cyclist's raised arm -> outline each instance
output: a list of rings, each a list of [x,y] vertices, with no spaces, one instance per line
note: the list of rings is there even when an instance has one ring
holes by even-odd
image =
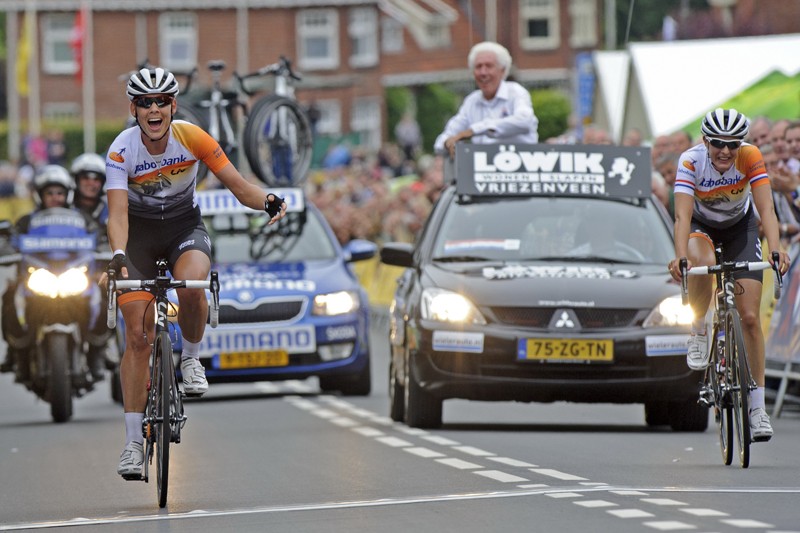
[[[264,211],[266,210],[267,195],[265,195],[264,190],[259,186],[249,182],[243,177],[233,165],[229,163],[219,171],[216,175],[220,182],[228,188],[234,195],[240,203],[255,210]],[[286,208],[285,202],[283,202],[279,213],[272,217],[270,224],[274,223],[285,216]]]

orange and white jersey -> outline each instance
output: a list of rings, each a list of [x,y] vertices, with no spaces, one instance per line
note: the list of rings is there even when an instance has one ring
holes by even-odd
[[[731,226],[743,218],[749,209],[751,198],[751,188],[769,184],[768,176],[761,152],[756,146],[743,143],[737,152],[734,163],[728,170],[721,174],[713,166],[707,149],[704,144],[697,145],[683,153],[680,157],[674,189],[675,194],[688,194],[695,197],[693,217],[711,227],[724,228]]]
[[[217,142],[201,128],[183,120],[173,120],[167,146],[163,155],[155,157],[147,151],[142,141],[140,128],[136,125],[121,132],[110,146],[106,160],[107,190],[120,189],[128,191],[129,205],[129,214],[146,218],[169,219],[186,214],[197,206],[196,191],[196,178],[199,160],[205,163],[214,174],[230,162]]]

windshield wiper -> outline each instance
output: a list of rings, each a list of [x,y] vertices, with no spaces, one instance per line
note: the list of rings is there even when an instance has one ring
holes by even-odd
[[[434,257],[431,261],[442,262],[470,262],[493,261],[497,261],[496,259],[479,256],[461,255],[454,255],[452,256],[444,256]]]
[[[607,263],[630,264],[643,264],[639,261],[622,260],[605,256],[591,255],[563,255],[559,256],[528,257],[520,260],[522,261],[552,261],[575,262],[600,262]]]

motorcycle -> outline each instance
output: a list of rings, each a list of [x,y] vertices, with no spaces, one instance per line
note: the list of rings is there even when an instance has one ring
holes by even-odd
[[[0,258],[0,265],[18,265],[17,285],[14,294],[14,308],[24,334],[21,338],[8,340],[16,350],[16,381],[21,383],[50,405],[53,422],[67,422],[73,415],[73,398],[79,398],[94,389],[95,384],[90,371],[87,356],[90,342],[108,342],[111,331],[105,339],[92,338],[92,326],[101,316],[101,291],[95,282],[96,263],[110,260],[110,254],[97,251],[97,232],[78,211],[64,208],[44,209],[32,214],[28,233],[16,235],[7,227],[7,236],[17,252]],[[112,379],[112,397],[115,378],[119,372],[114,372]]]

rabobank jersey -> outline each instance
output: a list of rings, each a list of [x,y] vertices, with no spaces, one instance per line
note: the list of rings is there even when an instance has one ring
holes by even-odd
[[[201,128],[183,120],[173,120],[167,146],[160,162],[147,151],[141,138],[141,130],[137,125],[121,132],[110,146],[106,160],[107,180],[106,188],[128,190],[129,215],[147,218],[168,219],[184,215],[195,208],[197,204],[195,191],[198,161],[205,163],[214,174],[230,162],[217,142]]]
[[[723,228],[730,227],[744,217],[750,206],[750,189],[770,183],[761,152],[756,146],[744,143],[737,151],[734,163],[728,170],[721,174],[713,167],[708,151],[704,144],[697,145],[683,153],[679,160],[674,192],[695,196],[693,217],[712,227]]]

